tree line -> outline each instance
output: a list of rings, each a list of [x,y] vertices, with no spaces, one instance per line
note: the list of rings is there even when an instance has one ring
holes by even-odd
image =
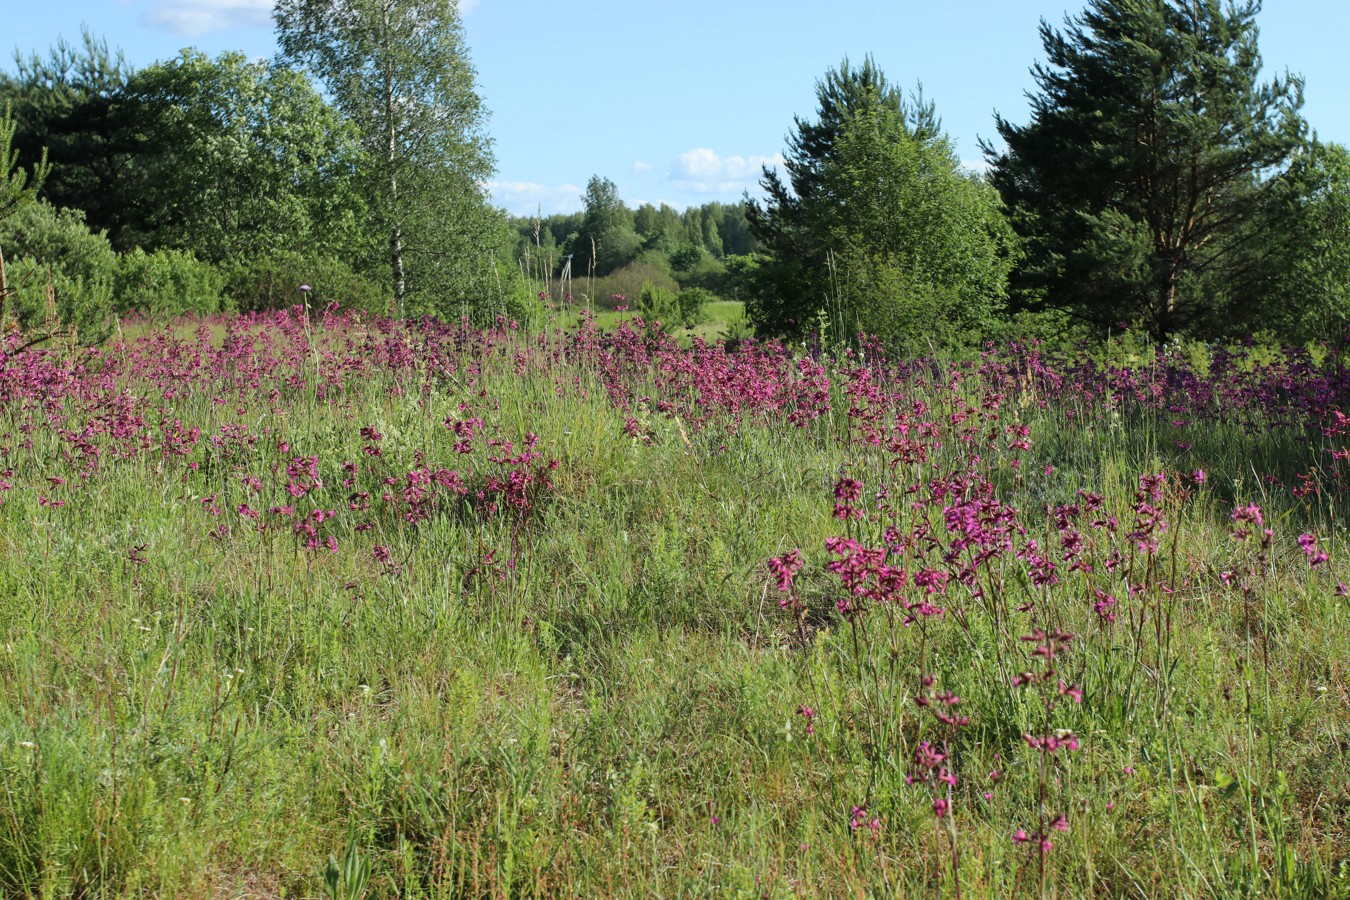
[[[859,67],[845,62],[817,84],[817,118],[797,121],[789,142],[784,175],[765,169],[763,201],[749,201],[747,217],[765,255],[751,286],[749,312],[761,332],[798,337],[822,329],[853,337],[866,332],[894,345],[977,339],[1011,329],[1054,335],[1099,335],[1134,327],[1161,343],[1176,338],[1220,340],[1263,332],[1279,340],[1343,339],[1350,320],[1350,156],[1342,145],[1320,141],[1301,116],[1303,81],[1289,74],[1261,81],[1256,0],[1093,0],[1060,28],[1041,22],[1045,62],[1034,67],[1030,122],[995,118],[1001,145],[985,143],[986,174],[964,172],[931,104],[919,96],[904,97],[868,59]]]
[[[626,305],[671,323],[694,324],[702,320],[706,303],[717,299],[744,300],[745,274],[755,266],[761,245],[751,232],[744,202],[728,203],[714,201],[678,210],[668,204],[643,203],[632,209],[620,199],[617,184],[597,174],[588,181],[580,212],[511,218],[516,231],[515,256],[522,272],[533,283],[541,283],[550,302],[571,300],[607,307]]]
[[[759,334],[799,339],[812,335],[852,341],[865,334],[897,346],[972,343],[995,335],[1096,336],[1131,327],[1162,343],[1177,337],[1219,341],[1259,333],[1284,341],[1344,338],[1350,321],[1350,155],[1342,145],[1320,141],[1302,117],[1303,81],[1289,74],[1261,81],[1256,0],[1092,0],[1081,14],[1039,29],[1046,60],[1034,67],[1030,122],[1020,124],[996,115],[999,143],[983,143],[986,172],[964,170],[933,102],[918,91],[905,96],[868,57],[859,66],[846,59],[816,84],[817,115],[794,120],[782,169],[764,168],[761,197],[685,210],[624,207],[609,179],[591,178],[580,214],[517,221],[517,258],[548,260],[551,275],[567,264],[611,286],[660,283],[676,290],[688,285],[744,300]]]
[[[110,311],[135,308],[161,312],[278,306],[296,302],[302,281],[324,299],[401,314],[530,316],[569,293],[693,318],[711,297],[741,300],[760,335],[851,340],[867,334],[895,346],[971,342],[1003,334],[1083,336],[1136,327],[1160,343],[1176,338],[1225,339],[1260,331],[1292,341],[1342,337],[1350,320],[1350,152],[1320,139],[1301,116],[1303,81],[1289,73],[1262,81],[1255,0],[1094,0],[1059,26],[1039,25],[1046,60],[1034,67],[1028,122],[996,116],[997,142],[984,145],[986,172],[964,170],[932,100],[896,88],[870,58],[830,69],[817,84],[815,115],[794,120],[781,169],[764,169],[760,196],[687,208],[624,205],[612,180],[592,177],[576,214],[511,218],[490,204],[484,187],[493,170],[492,144],[454,0],[281,0],[274,11],[280,52],[273,62],[194,51],[135,70],[94,36],[23,57],[0,80],[0,327],[30,331],[60,321],[94,332]]]
[[[8,183],[17,202],[0,211],[0,250],[6,258],[5,313],[11,326],[30,331],[56,319],[95,334],[110,312],[137,309],[166,314],[284,306],[301,301],[303,283],[317,300],[407,315],[484,315],[520,311],[529,293],[513,274],[512,232],[506,216],[487,202],[482,186],[493,171],[491,144],[455,0],[281,0],[274,11],[280,54],[270,62],[231,52],[212,58],[194,49],[135,71],[106,42],[86,33],[79,44],[60,42],[46,54],[17,54],[14,72],[0,74],[0,185]]]

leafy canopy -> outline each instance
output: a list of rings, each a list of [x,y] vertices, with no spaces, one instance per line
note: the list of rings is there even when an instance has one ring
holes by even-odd
[[[230,52],[212,59],[195,50],[185,50],[176,59],[151,66],[132,75],[120,95],[123,120],[137,131],[137,202],[141,245],[191,249],[202,258],[218,263],[285,250],[361,259],[372,254],[363,231],[366,206],[357,178],[365,159],[355,128],[326,103],[302,73]]]
[[[957,344],[986,327],[1003,309],[1014,239],[1003,217],[996,193],[979,179],[962,172],[954,149],[943,135],[922,138],[907,129],[903,117],[890,107],[874,106],[852,115],[844,122],[830,159],[819,170],[820,188],[832,203],[818,214],[822,232],[829,236],[842,331],[847,335],[869,334],[891,346],[922,347],[932,341]]]
[[[858,68],[845,61],[817,83],[818,117],[812,122],[797,117],[783,166],[787,179],[766,166],[761,184],[767,196],[763,202],[747,200],[747,222],[767,257],[757,268],[747,311],[760,333],[797,337],[824,325],[844,339],[866,332],[899,344],[930,336],[952,324],[949,333],[977,326],[1002,303],[1010,238],[999,218],[997,199],[963,172],[932,105],[917,94],[907,102],[869,58]]]
[[[509,239],[504,219],[486,204],[483,188],[494,167],[485,128],[486,111],[478,94],[455,0],[279,0],[274,13],[282,59],[308,68],[323,84],[339,109],[357,126],[366,157],[364,189],[370,205],[372,230],[384,234],[392,291],[400,310],[449,313],[462,306],[502,299],[497,261],[506,262]]]

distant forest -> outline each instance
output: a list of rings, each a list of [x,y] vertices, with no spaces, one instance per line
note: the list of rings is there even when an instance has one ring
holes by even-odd
[[[588,183],[582,212],[535,217],[514,217],[510,220],[517,234],[515,257],[532,280],[549,283],[559,299],[572,292],[574,301],[585,300],[606,308],[631,303],[636,309],[645,288],[648,305],[664,296],[693,291],[699,304],[713,298],[745,300],[760,246],[749,225],[745,203],[710,202],[680,211],[668,205],[643,204],[632,210],[619,200],[615,184],[597,175]]]
[[[789,123],[782,168],[765,168],[755,195],[683,209],[625,205],[614,182],[597,174],[587,183],[579,213],[511,218],[485,195],[495,164],[487,121],[454,0],[345,3],[337,17],[329,0],[279,0],[275,13],[280,54],[272,62],[193,51],[135,70],[96,36],[17,57],[15,70],[0,77],[0,329],[72,334],[94,342],[115,315],[133,310],[160,315],[333,302],[373,312],[538,323],[559,305],[609,307],[691,325],[712,301],[739,301],[758,337],[853,343],[865,338],[898,347],[972,346],[1003,336],[1079,342],[1131,329],[1156,344],[1263,337],[1278,342],[1340,341],[1350,326],[1350,151],[1319,136],[1302,114],[1304,81],[1294,73],[1262,78],[1255,0],[1222,4],[1167,0],[1094,0],[1060,26],[1040,24],[1045,61],[1034,68],[1028,120],[995,115],[999,144],[984,146],[985,173],[964,169],[933,101],[895,86],[871,59],[843,60],[816,83],[816,110]]]

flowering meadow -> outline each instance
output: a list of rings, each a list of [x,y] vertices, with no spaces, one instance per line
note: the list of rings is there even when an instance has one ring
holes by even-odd
[[[1350,380],[1338,347],[1275,354],[1208,348],[1201,354],[1051,353],[1035,346],[997,346],[967,358],[887,359],[877,347],[834,356],[750,341],[685,346],[639,319],[603,333],[590,322],[568,332],[383,320],[296,311],[133,326],[99,349],[0,353],[0,895],[58,897],[957,896],[1350,897],[1350,562],[1346,549],[1350,454]]]

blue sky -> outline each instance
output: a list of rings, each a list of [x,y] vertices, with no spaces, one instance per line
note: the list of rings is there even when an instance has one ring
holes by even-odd
[[[517,214],[576,210],[587,178],[596,173],[613,179],[629,204],[668,202],[678,207],[714,200],[735,201],[747,189],[755,192],[761,165],[780,155],[794,115],[813,115],[815,81],[846,55],[857,61],[870,52],[891,79],[908,89],[921,80],[964,160],[979,162],[978,137],[994,138],[993,112],[1020,123],[1028,118],[1029,67],[1041,55],[1036,25],[1042,17],[1056,24],[1083,4],[1061,0],[972,0],[947,6],[919,0],[863,0],[748,2],[741,0],[569,0],[461,0],[464,21],[481,91],[490,109],[498,172],[491,186],[494,202]],[[77,41],[82,24],[123,50],[133,67],[171,56],[194,45],[212,54],[233,49],[264,58],[274,53],[269,0],[14,0],[6,5],[0,50],[45,51],[60,35]],[[1324,139],[1350,143],[1350,57],[1350,0],[1268,0],[1258,20],[1267,75],[1288,69],[1307,78],[1305,115]]]

